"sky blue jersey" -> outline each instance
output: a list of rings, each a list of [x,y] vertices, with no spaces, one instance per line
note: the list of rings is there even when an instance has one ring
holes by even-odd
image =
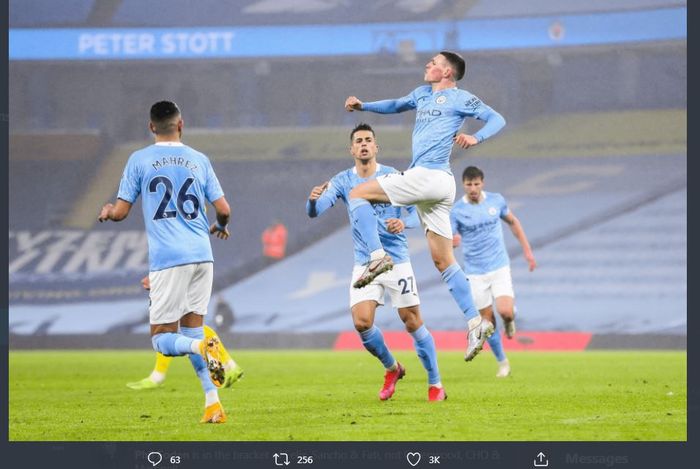
[[[380,113],[398,113],[416,108],[416,118],[412,140],[412,149],[413,157],[410,167],[418,166],[450,172],[449,161],[454,139],[467,117],[478,119],[487,123],[474,135],[480,143],[498,132],[505,124],[504,118],[474,95],[467,91],[456,88],[450,88],[433,93],[431,85],[425,85],[417,88],[408,95],[398,99],[363,103],[362,110]]]
[[[380,240],[384,249],[392,258],[395,264],[410,262],[407,239],[404,232],[394,234],[387,231],[385,220],[390,218],[402,218],[406,228],[412,228],[419,225],[419,220],[414,206],[405,207],[408,213],[406,217],[401,217],[401,208],[390,204],[380,203],[372,205],[378,216],[378,228]],[[306,206],[307,214],[311,217],[316,217],[335,204],[338,199],[342,199],[348,210],[348,214],[351,220],[348,204],[350,191],[356,186],[361,183],[381,175],[397,172],[394,168],[377,164],[377,169],[374,174],[367,178],[360,178],[355,167],[350,168],[339,173],[332,178],[326,191],[315,201],[307,200]],[[354,248],[354,260],[356,265],[366,264],[370,259],[370,253],[359,232],[351,223]]]
[[[464,272],[471,275],[479,275],[494,271],[510,264],[505,244],[501,219],[510,214],[507,204],[502,194],[483,191],[484,198],[479,204],[468,203],[463,196],[456,201],[452,209],[451,216],[452,231],[461,235],[461,242],[464,259]]]
[[[142,203],[144,220],[148,238],[150,271],[156,271],[180,265],[203,262],[214,262],[209,236],[209,224],[206,214],[206,201],[212,202],[221,198],[224,194],[208,158],[203,154],[181,143],[161,142],[134,152],[129,158],[121,180],[117,197],[133,204],[139,195],[143,194]]]

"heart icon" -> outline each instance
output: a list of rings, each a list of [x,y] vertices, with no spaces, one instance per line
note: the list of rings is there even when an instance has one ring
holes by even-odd
[[[406,457],[409,464],[414,467],[420,462],[421,458],[421,454],[417,452],[410,452],[412,453],[407,453]]]

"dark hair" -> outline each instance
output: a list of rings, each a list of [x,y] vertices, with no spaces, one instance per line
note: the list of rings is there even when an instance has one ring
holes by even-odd
[[[462,177],[462,181],[477,179],[477,178],[484,179],[484,175],[483,171],[478,168],[474,166],[468,166],[464,171]]]
[[[451,66],[454,72],[455,81],[459,81],[464,77],[466,70],[466,63],[463,57],[459,54],[455,52],[449,51],[441,51],[440,54],[443,55]]]
[[[359,123],[351,132],[350,136],[350,140],[352,143],[354,136],[354,134],[359,131],[369,131],[371,132],[373,136],[375,136],[375,132],[374,131],[370,125],[365,123]]]
[[[177,104],[171,101],[160,101],[154,104],[153,104],[150,110],[150,120],[155,126],[157,134],[168,133],[174,132],[176,128],[176,119],[180,117],[181,113]]]

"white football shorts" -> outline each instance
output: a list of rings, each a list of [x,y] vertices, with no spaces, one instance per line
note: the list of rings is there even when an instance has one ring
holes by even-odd
[[[171,323],[178,321],[186,314],[192,312],[203,316],[207,314],[207,309],[211,294],[213,281],[213,262],[208,262],[183,265],[149,273],[150,285],[150,297],[151,303],[149,309],[150,323],[154,325]]]
[[[368,285],[362,288],[354,288],[352,285],[360,276],[365,271],[365,266],[354,265],[350,287],[350,308],[359,303],[365,301],[375,301],[380,305],[384,304],[385,291],[389,293],[392,305],[396,308],[401,308],[415,306],[420,304],[415,277],[410,261],[394,265],[393,269],[380,275],[376,278]]]
[[[476,308],[480,310],[492,305],[493,299],[504,296],[514,298],[514,293],[510,266],[505,266],[497,270],[480,275],[468,275],[473,299]]]
[[[452,232],[450,220],[450,213],[456,193],[456,185],[453,175],[442,170],[425,168],[417,166],[399,173],[392,173],[381,176],[376,179],[389,198],[392,205],[399,206],[415,205],[424,230],[429,230],[448,239],[452,239]]]

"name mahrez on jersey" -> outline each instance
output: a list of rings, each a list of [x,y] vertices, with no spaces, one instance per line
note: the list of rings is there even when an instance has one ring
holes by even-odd
[[[196,170],[198,167],[197,165],[189,160],[182,157],[176,156],[167,156],[153,162],[152,165],[156,171],[162,168],[167,166],[171,166],[175,165],[184,167],[192,171]]]

